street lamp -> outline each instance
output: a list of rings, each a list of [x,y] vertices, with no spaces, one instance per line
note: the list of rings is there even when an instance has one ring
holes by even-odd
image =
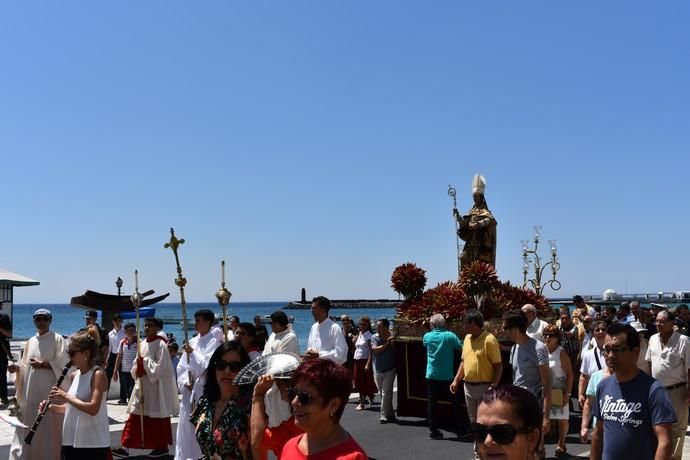
[[[535,233],[533,241],[534,245],[532,249],[529,248],[529,240],[521,240],[523,259],[523,288],[527,287],[528,283],[533,288],[537,295],[541,295],[543,291],[547,286],[557,292],[561,287],[561,283],[556,279],[556,275],[560,268],[557,255],[556,240],[549,240],[551,252],[551,256],[549,261],[541,266],[541,259],[538,253],[538,246],[540,241],[541,231],[541,226],[534,226]],[[542,284],[542,277],[547,266],[551,266],[552,278]],[[532,265],[535,273],[533,278],[528,279],[528,274]]]
[[[118,276],[117,280],[116,280],[115,284],[118,290],[118,296],[122,295],[121,294],[121,289],[123,285],[123,280]]]

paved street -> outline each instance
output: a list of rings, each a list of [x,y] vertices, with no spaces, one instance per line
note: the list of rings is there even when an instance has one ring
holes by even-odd
[[[363,447],[373,460],[394,459],[398,460],[441,459],[472,459],[472,444],[468,436],[458,441],[451,433],[444,432],[448,437],[442,440],[428,440],[428,431],[424,419],[400,418],[397,424],[379,424],[378,405],[364,411],[354,411],[355,399],[351,398],[342,420],[343,425]],[[125,407],[116,405],[114,400],[109,400],[108,405],[112,445],[117,447],[126,416]],[[588,458],[589,447],[579,443],[576,433],[579,426],[579,420],[576,416],[571,419],[571,433],[568,437],[568,455],[559,458]],[[0,458],[7,458],[14,430],[6,424],[0,423]],[[547,444],[547,458],[553,458],[555,446],[552,442]],[[144,459],[144,451],[132,451],[131,459]],[[684,457],[690,459],[690,439],[686,439]],[[177,419],[173,419],[173,428],[177,426]],[[4,410],[0,413],[7,415],[8,411]]]

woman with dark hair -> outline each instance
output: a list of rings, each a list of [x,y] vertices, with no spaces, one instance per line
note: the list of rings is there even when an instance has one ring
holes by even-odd
[[[252,390],[250,386],[233,385],[233,380],[241,369],[250,362],[249,357],[239,341],[229,341],[219,346],[211,357],[205,374],[206,380],[203,393],[190,419],[195,428],[196,437],[202,452],[201,460],[219,459],[252,459],[249,437],[249,422]]]
[[[253,361],[261,356],[261,351],[257,344],[257,332],[254,324],[247,322],[243,322],[238,325],[235,335],[237,339],[243,346],[249,356],[250,360]]]
[[[279,458],[283,460],[303,460],[307,458],[335,460],[367,460],[367,456],[362,448],[339,423],[350,394],[351,383],[348,371],[344,367],[325,359],[315,358],[306,361],[297,368],[293,376],[292,387],[287,390],[288,397],[291,401],[296,424],[306,432],[294,437],[286,443]]]
[[[484,395],[477,412],[477,422],[472,424],[473,436],[479,448],[480,458],[484,460],[492,458],[501,458],[505,460],[533,460],[538,459],[542,422],[542,406],[532,393],[525,389],[511,385],[503,385],[496,388],[490,388]]]
[[[106,460],[110,454],[110,433],[106,406],[107,386],[107,378],[104,370],[95,364],[95,360],[99,358],[100,332],[96,326],[90,325],[86,329],[75,334],[70,339],[68,352],[72,365],[78,369],[73,375],[72,384],[67,392],[54,385],[48,396],[53,401],[49,409],[64,413],[62,436],[62,458],[66,460]]]

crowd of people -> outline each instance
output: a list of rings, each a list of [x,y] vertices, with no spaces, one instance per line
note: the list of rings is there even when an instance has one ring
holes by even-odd
[[[210,309],[194,312],[195,336],[180,348],[163,333],[161,320],[145,318],[142,339],[137,339],[136,326],[115,315],[112,331],[105,331],[96,324],[97,312],[86,312],[84,328],[67,339],[50,330],[52,312],[40,308],[32,315],[37,334],[28,340],[19,361],[7,369],[16,375],[16,396],[21,410],[20,421],[31,427],[38,412],[43,413],[38,429],[17,428],[10,452],[10,459],[90,459],[127,458],[130,449],[146,449],[150,458],[167,456],[174,441],[175,459],[266,459],[270,451],[279,459],[367,459],[364,450],[339,422],[352,391],[359,396],[355,410],[369,408],[380,397],[380,423],[397,422],[392,395],[396,375],[395,340],[388,319],[359,318],[357,325],[345,314],[339,324],[329,315],[330,301],[324,297],[314,297],[311,309],[314,321],[307,338],[305,353],[300,354],[299,339],[282,310],[270,315],[270,333],[258,317],[248,323],[233,315],[225,332]],[[430,439],[444,438],[438,409],[441,401],[451,401],[456,436],[464,435],[461,428],[468,421],[474,441],[475,458],[543,459],[545,437],[553,425],[557,435],[556,456],[567,454],[566,437],[572,410],[582,410],[581,442],[591,442],[591,459],[616,459],[631,455],[643,459],[681,459],[688,418],[690,363],[690,310],[686,307],[645,309],[636,302],[612,310],[591,307],[576,295],[574,312],[564,307],[550,323],[539,317],[536,307],[527,305],[503,315],[503,331],[511,345],[503,345],[486,329],[482,312],[473,309],[465,314],[463,339],[447,329],[442,314],[431,315],[422,343],[426,350],[427,419]],[[279,353],[291,354],[302,363],[286,375],[259,375],[249,384],[238,384],[235,378],[249,363]],[[112,380],[120,382],[118,404],[127,405],[127,417],[118,446],[111,446],[106,397]],[[61,386],[54,385],[63,370],[71,369]],[[174,437],[171,418],[180,415]],[[23,441],[32,430],[34,438],[30,444]]]
[[[150,458],[167,457],[173,442],[172,418],[179,415],[173,452],[176,459],[266,459],[269,451],[282,459],[323,458],[366,459],[365,452],[339,423],[356,381],[370,402],[378,391],[375,385],[373,370],[377,361],[385,375],[385,415],[394,420],[392,394],[394,358],[390,354],[390,331],[381,329],[372,335],[368,318],[361,319],[359,337],[350,337],[329,317],[330,301],[324,297],[316,297],[311,308],[315,321],[308,338],[307,351],[300,357],[299,340],[283,310],[270,314],[271,334],[257,316],[251,323],[232,316],[226,334],[211,310],[200,310],[194,313],[195,336],[180,349],[162,330],[162,321],[152,317],[144,319],[143,338],[137,339],[136,326],[115,315],[112,330],[106,331],[96,324],[97,311],[86,311],[84,328],[67,338],[50,330],[52,315],[48,309],[37,309],[32,316],[37,334],[28,340],[17,364],[7,367],[15,375],[20,421],[31,428],[17,428],[11,448],[10,459],[104,459],[128,457],[130,449],[144,449]],[[288,374],[260,376],[249,384],[237,384],[234,379],[250,362],[276,355],[287,354],[302,363]],[[118,446],[111,446],[106,399],[111,381],[120,381],[119,404],[127,405],[127,417]],[[357,349],[356,367],[345,368],[350,345]],[[68,377],[60,385],[55,383],[64,370]],[[33,439],[30,443],[24,442],[30,432]],[[32,426],[37,417],[40,422],[37,427]]]

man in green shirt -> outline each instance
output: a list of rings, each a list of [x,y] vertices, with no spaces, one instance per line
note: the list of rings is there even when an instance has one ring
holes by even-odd
[[[427,351],[426,381],[427,385],[427,417],[430,431],[429,438],[434,439],[442,439],[443,435],[439,428],[439,422],[437,412],[438,400],[445,399],[452,401],[454,413],[456,418],[456,432],[459,428],[460,421],[459,416],[460,407],[459,400],[456,396],[450,394],[450,385],[454,377],[454,363],[457,352],[461,349],[462,345],[456,334],[445,329],[445,318],[440,314],[433,314],[430,319],[431,331],[423,335],[423,344]]]

